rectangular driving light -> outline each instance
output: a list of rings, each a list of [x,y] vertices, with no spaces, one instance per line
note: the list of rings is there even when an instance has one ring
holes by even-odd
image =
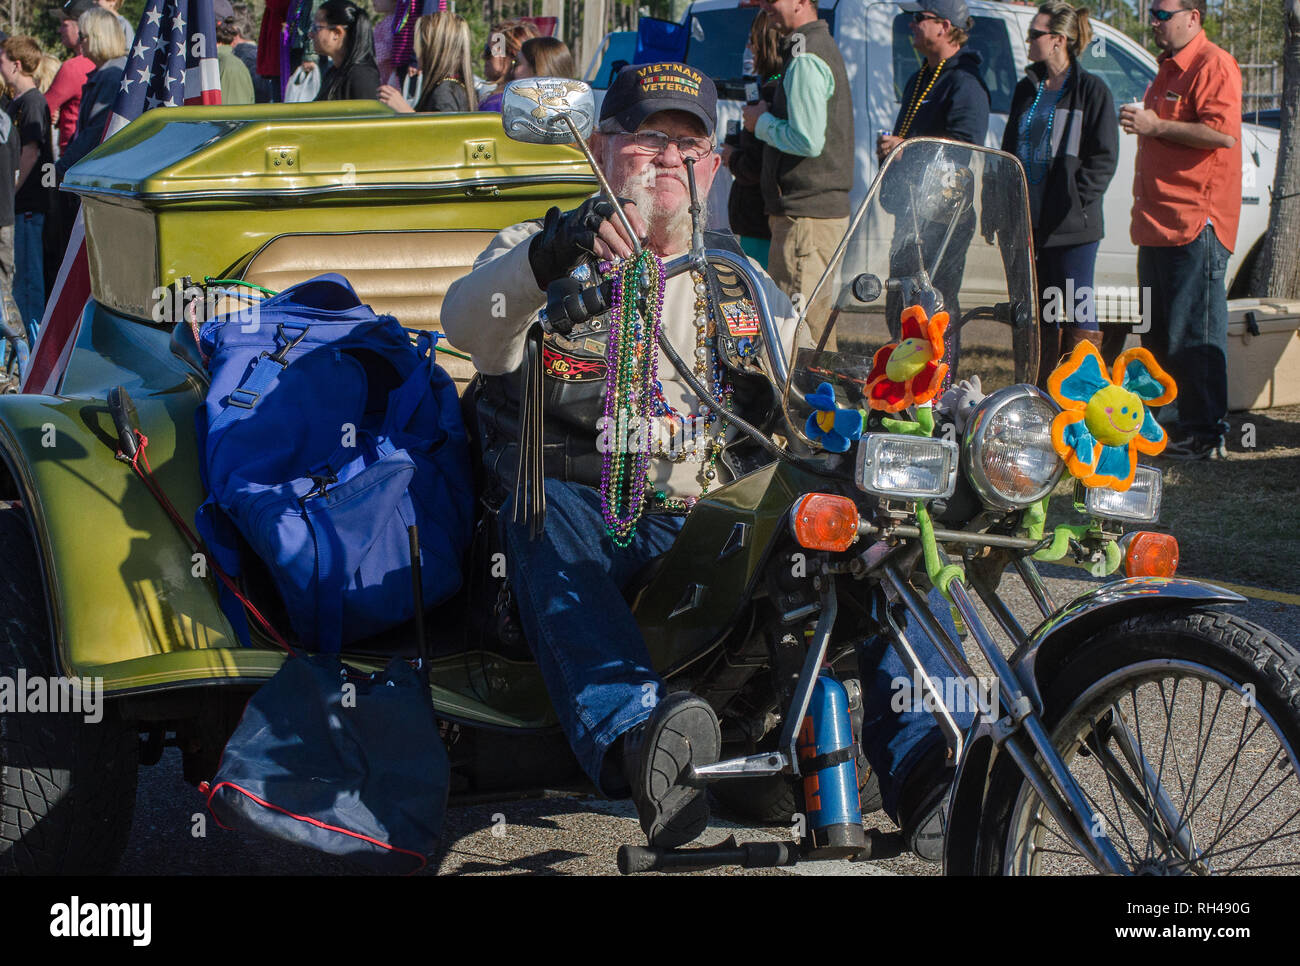
[[[1106,488],[1089,488],[1076,481],[1075,494],[1076,507],[1098,518],[1121,521],[1149,523],[1158,521],[1162,495],[1162,472],[1154,467],[1137,466],[1132,484],[1128,490],[1121,492]]]
[[[896,434],[871,434],[862,437],[858,445],[855,480],[859,489],[871,494],[892,499],[927,500],[951,496],[955,489],[960,451],[956,443],[948,440]]]

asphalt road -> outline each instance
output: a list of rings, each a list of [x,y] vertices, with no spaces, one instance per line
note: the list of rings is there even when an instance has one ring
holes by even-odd
[[[491,802],[451,808],[447,817],[446,837],[449,847],[439,869],[443,875],[513,875],[517,874],[616,875],[615,856],[619,844],[643,842],[631,803],[602,800],[593,796],[553,793],[541,798]],[[218,828],[206,813],[199,793],[181,779],[180,753],[171,748],[158,765],[141,771],[135,819],[128,850],[118,870],[123,875],[342,874],[355,872],[351,866],[302,849]],[[845,875],[937,875],[938,868],[905,854],[891,859],[858,863],[830,862],[810,863],[782,870],[719,870],[703,874],[734,875],[840,874]],[[1253,599],[1233,611],[1293,642],[1300,642],[1300,605],[1284,601]],[[733,833],[739,841],[790,839],[790,828],[741,826],[717,816],[700,844],[715,844]],[[1078,578],[1078,570],[1049,567],[1044,569],[1049,589],[1060,604],[1096,585],[1094,581]],[[1016,578],[1008,577],[1003,586],[1004,597],[1022,622],[1032,627],[1038,614]],[[882,812],[867,817],[866,825],[890,832],[894,826]],[[1180,724],[1195,729],[1195,719],[1180,707],[1174,716]],[[1273,800],[1254,813],[1253,820],[1285,806]]]

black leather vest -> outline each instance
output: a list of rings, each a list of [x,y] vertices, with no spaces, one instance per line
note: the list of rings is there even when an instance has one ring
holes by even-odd
[[[543,337],[543,464],[545,476],[599,487],[603,460],[597,448],[598,423],[603,416],[607,366],[608,314],[575,326],[567,337],[551,334]],[[775,423],[780,413],[778,391],[754,363],[763,351],[756,310],[745,296],[745,285],[726,265],[711,265],[709,283],[723,308],[720,330],[721,356],[733,389],[733,410],[766,433]],[[486,473],[508,493],[514,489],[519,453],[521,365],[512,372],[494,376],[476,375],[468,394],[473,399],[479,444]],[[743,475],[771,461],[769,457],[738,430],[733,429],[719,459],[733,476]],[[729,233],[705,232],[705,247],[724,249],[744,256],[735,239]],[[692,364],[694,346],[676,348],[688,365]]]

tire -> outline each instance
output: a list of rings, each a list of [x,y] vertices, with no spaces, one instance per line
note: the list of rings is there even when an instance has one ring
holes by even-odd
[[[725,812],[737,818],[765,824],[777,824],[790,825],[798,809],[794,781],[780,774],[753,778],[718,781],[709,788],[715,799]],[[878,811],[882,806],[878,777],[859,756],[860,804],[863,815]]]
[[[1236,616],[1204,609],[1156,612],[1122,621],[1082,643],[1044,689],[1045,726],[1053,744],[1090,801],[1094,828],[1103,827],[1130,871],[1139,874],[1237,874],[1300,871],[1300,653],[1273,634]],[[1069,842],[1014,764],[1004,755],[992,774],[975,851],[977,871],[983,874],[1086,873],[1096,871]],[[1134,763],[1144,759],[1155,777],[1144,784]],[[1164,791],[1166,820],[1153,805]]]
[[[129,836],[135,798],[139,734],[121,719],[113,702],[100,702],[101,720],[89,724],[81,712],[0,711],[0,874],[109,874],[116,868]],[[0,675],[12,679],[24,668],[27,678],[55,675],[46,606],[32,540],[20,509],[0,509]]]

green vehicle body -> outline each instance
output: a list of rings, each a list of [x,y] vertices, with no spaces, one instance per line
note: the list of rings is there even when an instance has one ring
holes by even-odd
[[[101,679],[105,696],[147,701],[150,695],[207,685],[254,685],[273,675],[285,657],[275,646],[242,647],[218,604],[218,583],[128,465],[116,458],[116,432],[105,398],[113,386],[124,386],[136,404],[153,471],[179,512],[191,520],[202,499],[194,425],[207,385],[200,361],[174,343],[171,323],[158,320],[158,291],[179,280],[236,277],[261,245],[282,234],[495,229],[544,214],[551,205],[570,207],[594,189],[595,179],[576,149],[521,144],[505,138],[496,114],[397,117],[374,103],[159,109],[145,114],[74,167],[64,184],[82,197],[93,292],[57,394],[0,396],[0,499],[21,501],[31,522],[41,566],[58,668],[71,678]],[[815,486],[796,469],[774,465],[718,490],[690,517],[688,545],[718,546],[719,556],[702,575],[690,561],[667,560],[663,574],[634,604],[655,665],[669,672],[718,640],[740,607],[794,498]],[[434,699],[441,713],[472,723],[511,728],[543,728],[555,722],[539,671],[530,663],[483,651],[471,662],[460,652],[434,661]],[[348,655],[358,666],[379,666],[381,658]],[[698,606],[680,614],[682,599],[693,593]]]

